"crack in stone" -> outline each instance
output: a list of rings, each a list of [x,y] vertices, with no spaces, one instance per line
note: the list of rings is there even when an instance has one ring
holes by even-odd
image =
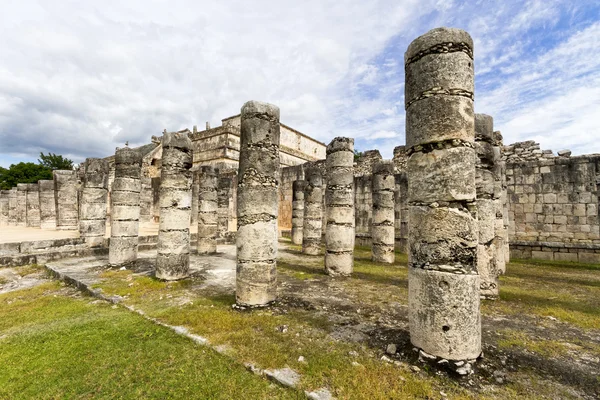
[[[420,95],[419,95],[412,99],[406,103],[405,109],[407,109],[413,104],[418,101],[435,96],[445,95],[452,96],[459,96],[468,98],[474,101],[474,93],[461,88],[450,88],[434,87],[422,92]]]
[[[248,113],[244,113],[245,119],[249,119],[254,118],[260,119],[275,123],[279,121],[278,120],[276,116],[273,116],[268,113],[252,112],[246,112]]]
[[[376,227],[394,227],[394,221],[386,220],[382,222],[377,224],[374,223],[373,226]]]
[[[242,216],[238,217],[238,228],[242,226],[253,224],[259,222],[269,222],[277,219],[277,216],[271,214],[262,213],[258,214]]]
[[[409,156],[416,152],[427,153],[437,150],[448,149],[460,147],[465,147],[474,149],[474,143],[460,139],[449,139],[441,141],[425,143],[416,145],[411,147],[407,150],[407,155]]]
[[[437,54],[445,54],[459,52],[463,52],[469,56],[473,61],[473,51],[471,47],[467,44],[463,42],[456,43],[452,42],[444,42],[435,45],[427,49],[421,51],[409,59],[405,63],[405,67],[413,63],[428,55]]]

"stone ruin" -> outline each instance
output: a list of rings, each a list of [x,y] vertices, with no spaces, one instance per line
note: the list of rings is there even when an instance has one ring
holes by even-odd
[[[352,275],[354,244],[370,245],[374,262],[394,264],[394,249],[409,254],[409,338],[422,357],[450,367],[461,374],[470,373],[473,362],[481,355],[480,300],[498,298],[498,276],[505,271],[509,257],[600,263],[600,225],[598,218],[600,155],[571,157],[570,151],[560,151],[557,157],[530,141],[503,146],[501,133],[494,130],[492,116],[474,113],[474,68],[473,41],[465,31],[439,27],[412,41],[405,55],[406,145],[395,147],[393,160],[383,160],[379,151],[366,151],[355,161],[353,138],[335,137],[326,148],[326,159],[281,167],[281,132],[280,113],[276,106],[251,100],[243,105],[241,114],[215,130],[167,132],[145,148],[117,148],[113,161],[87,158],[80,171],[54,171],[52,179],[0,191],[0,222],[1,226],[78,232],[80,237],[0,244],[0,265],[16,265],[92,255],[106,258],[105,265],[130,268],[139,260],[138,251],[157,248],[153,266],[156,278],[167,280],[186,279],[196,257],[219,257],[217,244],[236,241],[235,291],[237,308],[265,307],[277,299],[277,237],[287,234],[306,256],[324,256],[324,272],[337,280]],[[239,132],[239,163],[236,174],[229,158],[221,171],[213,165],[196,165],[195,138],[209,133],[219,136]],[[158,220],[158,235],[141,234],[139,223]],[[300,156],[286,146],[285,159]]]

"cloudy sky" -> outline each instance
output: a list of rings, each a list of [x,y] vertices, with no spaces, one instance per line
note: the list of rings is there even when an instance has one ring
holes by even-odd
[[[78,162],[87,157],[109,155],[126,141],[133,145],[147,143],[164,129],[177,130],[209,122],[216,127],[221,119],[238,113],[243,102],[252,99],[271,102],[281,107],[281,121],[326,143],[336,136],[355,137],[357,150],[379,149],[389,159],[395,146],[405,144],[403,95],[404,87],[403,55],[410,41],[434,27],[449,26],[466,29],[475,40],[476,112],[492,114],[507,143],[532,139],[553,150],[569,148],[577,155],[600,151],[600,1],[508,0],[504,1],[402,0],[209,1],[107,0],[99,1],[41,0],[3,1],[0,23],[0,165],[36,160],[40,151],[63,154]]]

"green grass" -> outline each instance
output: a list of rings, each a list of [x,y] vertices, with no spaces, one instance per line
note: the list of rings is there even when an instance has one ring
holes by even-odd
[[[569,388],[555,384],[527,369],[514,372],[518,380],[483,393],[465,389],[448,377],[425,373],[414,374],[406,364],[394,365],[379,360],[381,353],[362,344],[333,339],[331,334],[337,326],[321,310],[287,307],[283,313],[278,307],[246,312],[235,311],[231,307],[235,300],[233,294],[196,291],[194,279],[169,283],[123,271],[109,270],[100,275],[105,281],[95,286],[107,294],[124,296],[125,302],[168,324],[186,326],[191,332],[207,337],[212,345],[224,346],[226,357],[190,342],[133,314],[101,304],[91,304],[89,299],[72,299],[56,294],[60,287],[54,284],[33,289],[20,301],[17,293],[0,296],[0,335],[7,334],[0,342],[0,367],[8,363],[9,377],[0,376],[0,398],[13,391],[29,394],[41,393],[49,398],[82,397],[170,397],[223,398],[263,398],[294,398],[298,392],[274,388],[263,380],[246,372],[240,365],[249,361],[261,368],[292,368],[302,374],[301,389],[312,390],[325,386],[339,399],[440,398],[440,390],[453,399],[482,398],[513,399],[550,397],[567,398]],[[587,265],[526,262],[509,263],[506,276],[501,277],[500,300],[482,302],[483,317],[497,314],[530,318],[553,316],[584,331],[600,327],[600,273]],[[408,304],[406,256],[396,252],[396,262],[392,265],[373,263],[369,247],[356,247],[353,277],[335,279],[335,285],[359,305]],[[600,351],[597,345],[574,341],[565,342],[534,337],[524,331],[504,329],[497,331],[497,348],[508,350],[524,349],[543,358],[567,357],[572,342],[593,355]],[[299,246],[289,246],[290,250],[279,255],[278,271],[301,290],[312,285],[328,285],[332,279],[324,274],[323,257],[303,257]],[[50,391],[43,391],[35,376],[49,380]],[[6,343],[10,343],[14,351],[5,353]],[[77,372],[75,377],[69,375],[70,369]],[[552,323],[544,317],[541,324]],[[286,324],[286,333],[278,329]],[[301,355],[307,362],[297,361]],[[22,369],[17,360],[24,360]]]
[[[584,329],[598,329],[600,325],[600,276],[599,271],[584,264],[571,263],[566,266],[549,263],[527,263],[521,261],[508,263],[506,275],[500,277],[500,300],[495,302],[483,302],[483,313],[499,313],[511,315],[520,314],[536,315],[543,317],[551,316]]]
[[[2,370],[0,377],[0,398],[7,399],[120,398],[127,399],[150,398],[192,398],[205,399],[260,398],[289,399],[302,398],[298,392],[277,387],[245,370],[242,366],[219,354],[121,308],[113,308],[105,303],[93,302],[87,298],[73,298],[63,295],[59,283],[49,283],[35,288],[0,295],[0,363]]]

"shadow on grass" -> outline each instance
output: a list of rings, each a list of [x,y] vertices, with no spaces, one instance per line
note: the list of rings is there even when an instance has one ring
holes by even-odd
[[[596,317],[600,317],[600,308],[598,304],[594,304],[584,303],[579,300],[574,299],[573,301],[554,299],[550,299],[544,295],[537,295],[530,293],[526,293],[518,291],[510,291],[510,289],[501,290],[500,295],[500,300],[506,302],[512,302],[527,306],[557,307],[561,309],[574,311]],[[550,291],[547,295],[551,295]]]
[[[564,261],[553,261],[530,259],[510,259],[512,260],[508,263],[507,268],[508,269],[513,265],[518,265],[522,267],[526,267],[529,265],[545,266],[550,267],[555,267],[568,269],[591,270],[596,271],[600,271],[600,264],[588,264],[572,262]]]
[[[516,272],[514,271],[507,275],[507,277],[523,278],[528,281],[541,281],[546,282],[553,285],[558,284],[563,284],[565,283],[573,285],[581,286],[596,287],[600,288],[600,275],[598,276],[599,280],[595,281],[594,280],[578,279],[567,276],[568,275],[557,277],[559,276],[551,276],[547,274],[545,275],[533,273],[529,273],[525,271],[520,271]],[[539,272],[545,272],[544,270]]]

